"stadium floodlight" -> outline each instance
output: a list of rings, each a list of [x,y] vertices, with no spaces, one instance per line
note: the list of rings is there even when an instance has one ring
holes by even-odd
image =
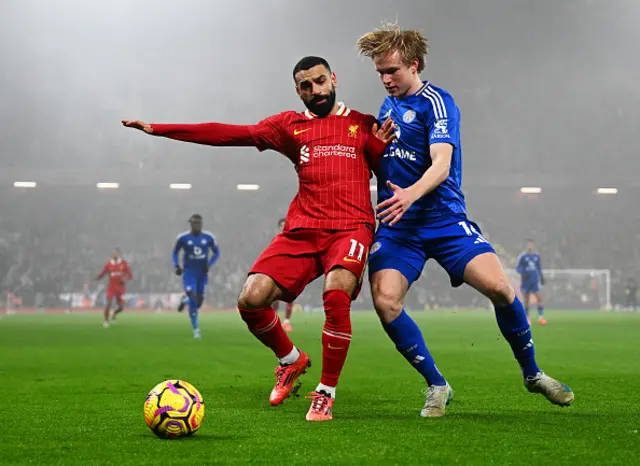
[[[370,185],[370,191],[373,192],[377,192],[377,185]]]
[[[521,193],[526,194],[539,194],[542,192],[542,188],[538,187],[521,187],[520,190]]]
[[[259,185],[257,184],[238,184],[237,187],[238,190],[241,190],[254,191],[259,189]]]
[[[22,188],[35,188],[37,184],[36,182],[30,181],[17,181],[13,183],[14,188],[15,187]]]
[[[188,190],[192,188],[192,185],[187,183],[173,183],[169,185],[170,189],[181,190]]]
[[[616,188],[598,188],[597,191],[598,194],[616,194],[618,193],[618,189]]]
[[[119,183],[109,182],[100,182],[96,184],[97,187],[103,189],[115,189],[119,188]]]

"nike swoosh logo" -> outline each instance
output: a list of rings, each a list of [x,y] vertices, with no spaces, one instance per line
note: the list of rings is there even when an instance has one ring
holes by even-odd
[[[344,261],[349,262],[360,263],[360,261],[356,259],[348,258],[350,257],[345,256],[343,259]]]
[[[308,129],[298,130],[294,130],[294,135],[296,136],[305,132],[309,130],[311,128],[306,128]]]

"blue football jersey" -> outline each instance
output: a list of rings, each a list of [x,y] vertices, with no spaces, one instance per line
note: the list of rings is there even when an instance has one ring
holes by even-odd
[[[541,261],[539,253],[531,253],[523,252],[517,259],[516,271],[520,274],[523,282],[536,282],[540,281],[541,273]]]
[[[183,268],[186,270],[192,269],[197,270],[202,270],[213,265],[219,254],[219,250],[214,236],[212,233],[204,231],[197,235],[188,231],[178,235],[174,248],[173,255],[174,265],[179,265],[179,252],[184,250],[183,261]],[[209,258],[209,250],[214,254]]]
[[[379,120],[382,124],[389,116],[394,121],[396,132],[396,139],[388,148],[381,161],[378,173],[378,203],[393,196],[393,191],[386,186],[387,179],[401,187],[406,188],[417,182],[431,165],[429,146],[435,143],[450,143],[453,147],[453,151],[449,177],[434,190],[415,202],[404,215],[399,223],[437,220],[454,215],[466,215],[466,207],[464,195],[461,189],[462,175],[461,145],[460,138],[460,112],[451,95],[444,90],[425,82],[423,86],[417,93],[398,99],[388,95],[380,108]]]

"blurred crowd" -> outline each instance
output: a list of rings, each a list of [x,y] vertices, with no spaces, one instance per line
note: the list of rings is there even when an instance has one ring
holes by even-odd
[[[60,293],[96,291],[101,284],[93,280],[114,248],[120,246],[135,275],[127,290],[133,293],[168,293],[181,291],[181,281],[172,274],[171,251],[178,233],[186,230],[188,216],[196,211],[204,215],[205,229],[214,233],[221,249],[221,258],[211,271],[208,304],[216,308],[232,308],[252,262],[278,231],[277,220],[285,214],[290,199],[284,191],[267,185],[256,192],[229,191],[224,197],[192,191],[176,192],[155,187],[145,187],[103,191],[87,186],[41,186],[32,190],[6,189],[0,197],[0,286],[21,299],[24,306],[34,306],[36,292],[47,306],[60,306]],[[640,234],[631,215],[633,196],[621,194],[609,197],[560,189],[535,196],[526,196],[507,188],[473,189],[469,196],[469,213],[496,248],[506,268],[513,268],[527,238],[535,239],[546,269],[610,269],[612,273],[613,304],[624,301],[624,283],[628,278],[640,276]],[[487,301],[466,287],[453,291],[445,273],[431,261],[409,295],[407,308],[447,306],[485,306]],[[596,306],[604,290],[601,276],[585,277],[571,281],[561,279],[550,281],[546,290],[557,306],[567,307],[578,300]],[[298,301],[303,305],[320,308],[322,288],[320,280],[308,288]],[[370,294],[367,282],[354,307],[371,308]]]

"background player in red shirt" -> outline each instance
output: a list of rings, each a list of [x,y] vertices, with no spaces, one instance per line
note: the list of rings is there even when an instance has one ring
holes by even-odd
[[[109,319],[115,320],[117,314],[123,311],[125,302],[123,297],[126,291],[125,282],[132,280],[132,274],[129,266],[127,262],[121,258],[121,253],[119,249],[115,247],[112,257],[104,266],[102,270],[95,279],[100,281],[107,273],[109,277],[108,285],[106,291],[106,303],[104,311],[104,327],[109,327]],[[116,298],[118,307],[116,308],[114,313],[110,315],[113,298]]]
[[[295,303],[293,302],[287,302],[285,308],[285,318],[283,322],[282,321],[282,326],[285,331],[289,333],[293,331],[291,323],[291,319],[293,310]],[[285,224],[287,219],[283,218],[279,220],[278,225],[281,233],[284,229]],[[272,305],[276,313],[279,309],[279,301],[275,301]]]
[[[312,403],[306,418],[310,421],[330,420],[338,379],[344,365],[351,338],[350,306],[352,300],[358,295],[374,231],[375,221],[370,198],[370,168],[375,166],[394,136],[392,121],[387,121],[379,128],[374,117],[349,109],[343,102],[336,102],[337,79],[326,61],[319,57],[305,57],[294,66],[293,75],[297,92],[307,108],[306,112],[287,111],[248,126],[211,123],[187,125],[148,124],[134,120],[123,121],[123,125],[145,131],[150,134],[196,143],[218,146],[255,146],[261,151],[269,149],[280,152],[294,163],[299,177],[299,189],[290,206],[283,231],[278,234],[253,265],[238,300],[238,309],[249,330],[278,357],[280,364],[276,369],[276,384],[269,399],[272,405],[281,404],[291,393],[299,376],[311,366],[308,355],[295,347],[283,329],[272,303],[277,300],[292,302],[310,282],[324,274],[325,278],[323,299],[326,318],[322,335],[323,357],[321,382],[311,395]]]

